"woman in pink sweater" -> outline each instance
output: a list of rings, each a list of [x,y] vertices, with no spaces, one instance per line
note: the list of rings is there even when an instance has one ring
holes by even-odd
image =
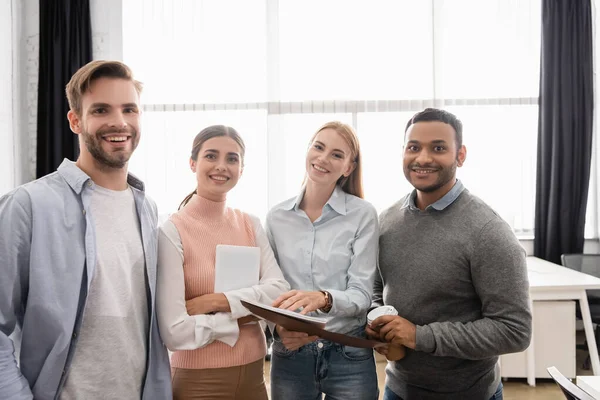
[[[269,304],[289,288],[277,264],[265,233],[258,218],[226,206],[226,194],[236,185],[242,173],[245,147],[240,135],[232,128],[218,125],[209,127],[201,131],[194,140],[190,161],[191,170],[196,174],[197,188],[182,202],[179,211],[160,227],[158,254],[157,299],[158,320],[162,338],[168,349],[174,352],[171,359],[172,368],[173,394],[174,399],[268,399],[264,382],[263,366],[266,345],[263,329],[240,303],[241,299]],[[260,247],[259,283],[251,287],[214,294],[216,246],[220,244]]]

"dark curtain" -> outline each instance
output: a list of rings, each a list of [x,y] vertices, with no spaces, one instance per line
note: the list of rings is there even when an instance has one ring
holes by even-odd
[[[592,152],[593,90],[593,58],[592,9],[590,0],[542,0],[541,65],[537,165],[537,183],[535,221],[534,255],[552,262],[560,263],[560,255],[564,253],[579,253],[583,251],[584,231]]]
[[[39,78],[37,120],[37,169],[36,174],[38,178],[54,171],[65,157],[74,160],[78,155],[78,143],[77,136],[71,132],[66,116],[69,109],[65,93],[65,87],[71,77],[79,68],[92,60],[92,48],[90,10],[89,0],[40,0],[40,37],[39,60]]]

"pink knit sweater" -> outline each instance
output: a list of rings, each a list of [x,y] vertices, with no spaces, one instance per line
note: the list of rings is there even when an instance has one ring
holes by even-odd
[[[177,229],[181,238],[184,258],[185,298],[188,300],[198,296],[214,292],[216,245],[223,244],[245,246],[255,246],[255,236],[252,221],[248,215],[238,210],[226,207],[225,202],[214,202],[195,195],[183,209],[171,216],[171,220]],[[219,341],[215,341],[205,347],[194,350],[176,351],[170,360],[173,367],[190,369],[219,368],[248,364],[264,357],[266,353],[266,346],[264,334],[257,323],[240,327],[239,339],[233,348]]]

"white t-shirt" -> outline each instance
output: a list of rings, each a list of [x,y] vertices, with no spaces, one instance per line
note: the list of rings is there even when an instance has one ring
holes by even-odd
[[[97,262],[84,310],[82,323],[72,360],[61,396],[62,400],[79,399],[140,399],[147,361],[147,341],[149,325],[149,314],[144,253],[139,222],[132,190],[114,191],[96,186],[92,195],[90,211],[95,225]]]

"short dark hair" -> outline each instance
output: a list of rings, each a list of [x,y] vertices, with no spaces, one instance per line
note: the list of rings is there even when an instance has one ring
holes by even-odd
[[[405,130],[405,134],[410,126],[418,122],[426,122],[437,121],[445,123],[449,125],[454,129],[457,146],[457,150],[461,148],[463,140],[462,139],[462,122],[453,114],[445,110],[433,108],[427,108],[422,111],[418,112],[411,117],[406,126]]]

